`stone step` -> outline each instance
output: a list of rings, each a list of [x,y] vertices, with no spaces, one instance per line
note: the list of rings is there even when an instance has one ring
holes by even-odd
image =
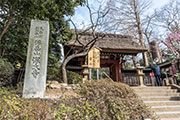
[[[177,89],[145,89],[143,90],[139,89],[135,89],[136,94],[137,93],[142,92],[177,92]]]
[[[132,87],[137,95],[138,95],[140,99],[144,101],[144,103],[148,106],[150,106],[150,110],[153,111],[154,111],[154,113],[159,119],[157,120],[180,120],[180,95],[177,91],[176,89],[171,89],[170,87],[164,86],[162,87]]]
[[[159,119],[160,117],[160,120],[165,119],[165,118],[169,120],[175,119],[176,117],[176,119],[179,118],[179,120],[180,120],[180,111],[176,112],[158,112],[154,113],[158,116]]]
[[[167,94],[176,93],[178,92],[172,92],[174,91],[169,92],[165,91],[156,91],[158,92],[154,91],[145,92],[147,91],[142,91],[140,92],[136,92],[136,94]]]
[[[144,101],[144,103],[148,106],[169,106],[180,105],[180,101]]]
[[[144,96],[139,98],[142,99],[144,101],[169,101],[167,100],[172,101],[180,101],[180,96]]]
[[[161,93],[153,92],[155,93],[150,92],[152,93],[143,92],[141,93],[137,93],[137,95],[141,97],[141,96],[145,96],[143,97],[148,96],[180,96],[180,94],[178,93],[170,93],[172,92],[168,93]]]
[[[161,118],[161,120],[180,120],[180,118]]]
[[[161,89],[171,89],[171,87],[167,86],[157,87],[159,86],[149,86],[147,87],[130,87],[133,88],[135,90],[143,90],[152,89],[150,90],[154,89],[152,90]]]
[[[153,106],[151,107],[151,111],[158,112],[171,112],[180,111],[180,105],[176,105],[172,106]]]

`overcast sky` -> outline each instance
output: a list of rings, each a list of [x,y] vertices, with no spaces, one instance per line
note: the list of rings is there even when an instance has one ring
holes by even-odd
[[[74,17],[73,15],[73,20],[78,28],[79,29],[83,29],[83,24],[87,25],[89,23],[89,19],[88,10],[84,7],[79,7],[75,9],[77,10],[76,11]],[[152,5],[149,11],[152,12],[156,9],[158,9],[162,7],[162,6],[166,4],[171,0],[152,0]],[[90,7],[95,8],[96,2],[97,4],[97,0],[89,0]],[[71,27],[73,28],[72,25]]]

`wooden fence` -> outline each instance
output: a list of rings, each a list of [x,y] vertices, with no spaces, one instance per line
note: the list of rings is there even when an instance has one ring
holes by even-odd
[[[138,75],[137,77],[136,70],[132,69],[130,70],[123,70],[123,80],[125,84],[127,84],[131,86],[138,86],[139,84]],[[144,83],[144,85],[149,86],[156,86],[156,82],[155,77],[150,76],[150,72],[152,71],[148,70],[144,70],[145,75],[144,75],[143,79]]]

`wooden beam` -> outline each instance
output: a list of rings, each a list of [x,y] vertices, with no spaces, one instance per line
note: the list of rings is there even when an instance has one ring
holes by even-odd
[[[117,60],[101,60],[100,63],[103,64],[107,64],[116,63],[120,62]]]
[[[101,68],[106,67],[110,67],[112,65],[110,64],[101,64],[100,66]]]
[[[82,70],[82,67],[80,66],[72,66],[68,65],[67,68],[68,69],[78,70]]]
[[[102,49],[102,52],[117,53],[124,54],[136,54],[140,53],[145,52],[148,50],[146,49],[141,50],[135,49]]]
[[[80,57],[82,58],[78,58],[78,61],[85,61],[84,57]]]

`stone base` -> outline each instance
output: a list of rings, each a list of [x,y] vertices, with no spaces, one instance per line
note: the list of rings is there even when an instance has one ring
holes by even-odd
[[[37,92],[33,91],[35,92],[25,91],[23,93],[23,98],[43,98],[44,96],[44,91],[40,92],[35,91]]]

